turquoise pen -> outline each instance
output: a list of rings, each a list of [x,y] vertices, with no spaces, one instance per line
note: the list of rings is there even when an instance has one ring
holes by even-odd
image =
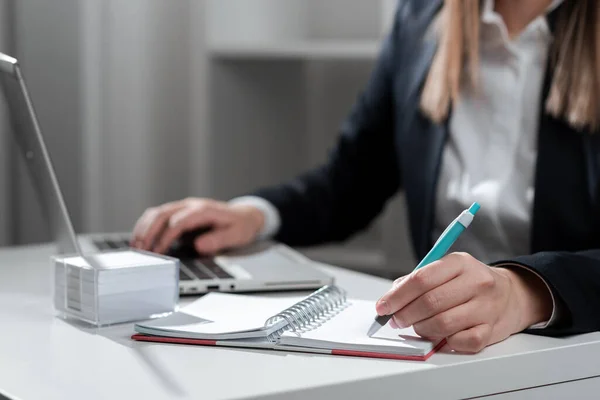
[[[475,215],[480,208],[479,204],[475,201],[469,209],[465,210],[453,221],[452,221],[440,236],[432,248],[416,267],[413,272],[429,264],[442,258],[458,238],[471,223]],[[367,335],[370,337],[374,334],[390,320],[393,315],[385,315],[383,316],[376,316],[375,320],[369,330]]]

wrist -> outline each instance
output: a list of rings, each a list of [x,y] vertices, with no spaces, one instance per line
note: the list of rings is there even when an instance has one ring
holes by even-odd
[[[549,320],[551,316],[553,306],[551,293],[543,280],[525,268],[512,269],[512,268],[499,267],[497,270],[509,278],[511,289],[511,308],[518,310],[515,323],[515,332],[520,332],[535,324]]]
[[[231,207],[241,212],[248,224],[251,229],[253,236],[257,236],[263,229],[265,224],[265,216],[262,210],[258,208],[251,205],[241,204],[232,204]]]
[[[254,238],[265,239],[274,236],[279,229],[281,221],[279,213],[276,207],[266,199],[256,196],[243,196],[232,199],[227,203],[233,206],[246,206],[253,207],[253,216],[256,209],[262,214],[256,214],[253,219],[256,223],[258,231]]]

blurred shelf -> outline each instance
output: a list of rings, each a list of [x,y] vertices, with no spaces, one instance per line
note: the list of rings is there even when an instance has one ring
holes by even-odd
[[[213,57],[221,59],[265,59],[269,60],[276,59],[292,59],[304,60],[308,59],[333,60],[364,60],[368,61],[373,60],[377,57],[379,50],[380,42],[373,40],[358,41],[340,40],[317,40],[313,41],[308,41],[272,43],[214,43],[210,48],[210,52]]]

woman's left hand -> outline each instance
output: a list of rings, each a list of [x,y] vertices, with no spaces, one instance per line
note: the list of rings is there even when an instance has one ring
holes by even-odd
[[[413,326],[416,333],[423,337],[434,339],[446,338],[450,348],[459,352],[473,353],[478,352],[488,345],[501,341],[513,334],[519,332],[536,323],[549,320],[552,310],[552,297],[544,282],[537,276],[524,268],[518,267],[511,269],[489,267],[466,253],[453,253],[414,272],[395,281],[393,286],[377,303],[376,309],[379,315],[393,314],[391,325],[400,328]]]

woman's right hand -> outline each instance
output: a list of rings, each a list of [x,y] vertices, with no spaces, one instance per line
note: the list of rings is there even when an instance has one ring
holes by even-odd
[[[194,239],[194,247],[200,254],[213,254],[225,249],[244,246],[251,243],[256,239],[264,224],[265,217],[262,211],[255,207],[241,204],[230,204],[209,199],[195,198],[188,198],[147,209],[139,219],[134,228],[131,243],[132,247],[159,253],[166,253],[173,242],[187,232],[203,228],[210,228],[210,230]]]

